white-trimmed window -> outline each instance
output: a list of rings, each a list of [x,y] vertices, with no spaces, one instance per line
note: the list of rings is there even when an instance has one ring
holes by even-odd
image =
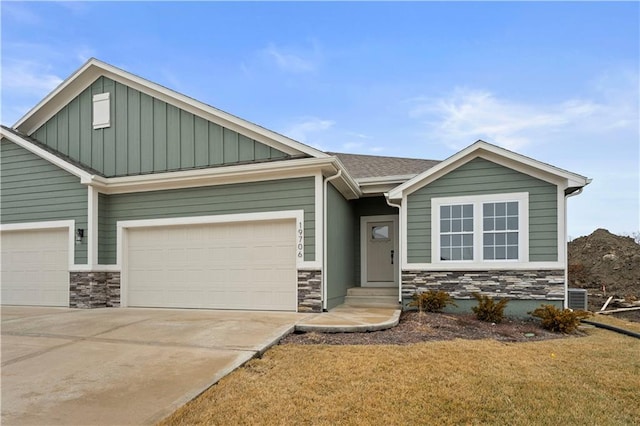
[[[432,198],[432,263],[472,263],[528,261],[528,193],[503,194],[437,198]]]

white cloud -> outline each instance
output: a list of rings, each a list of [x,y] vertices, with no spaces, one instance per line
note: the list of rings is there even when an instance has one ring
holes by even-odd
[[[52,72],[49,66],[32,61],[23,60],[15,61],[8,60],[3,64],[2,75],[2,81],[3,91],[8,90],[38,95],[42,95],[47,93],[52,90],[64,80]]]
[[[309,144],[319,149],[322,141],[322,135],[333,127],[335,123],[334,121],[315,117],[302,117],[286,128],[283,132],[283,134],[295,140]]]
[[[295,49],[279,47],[271,43],[261,52],[275,63],[278,68],[284,71],[294,73],[302,73],[315,71],[318,65],[320,58],[319,50],[315,42],[310,50],[302,51],[296,51]]]
[[[424,122],[430,139],[443,142],[451,148],[459,149],[478,139],[483,139],[516,151],[538,140],[549,140],[551,136],[560,134],[573,135],[587,131],[601,133],[615,129],[638,127],[637,80],[626,82],[632,90],[605,90],[601,87],[594,87],[594,92],[588,98],[572,99],[557,103],[541,104],[521,102],[499,97],[490,91],[465,88],[457,88],[447,95],[439,98],[416,98],[411,100],[410,117]]]

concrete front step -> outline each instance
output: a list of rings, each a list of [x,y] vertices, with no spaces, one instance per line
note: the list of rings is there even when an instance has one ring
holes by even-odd
[[[397,287],[353,287],[348,289],[347,290],[347,296],[392,296],[396,299],[399,291]]]
[[[344,305],[355,307],[380,307],[399,308],[399,305],[397,296],[350,296],[346,296],[344,301]]]

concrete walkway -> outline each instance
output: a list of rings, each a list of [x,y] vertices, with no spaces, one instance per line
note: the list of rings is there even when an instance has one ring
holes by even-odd
[[[364,308],[341,305],[327,312],[304,318],[296,324],[296,331],[312,332],[310,331],[331,333],[344,332],[365,332],[383,330],[396,326],[398,324],[401,311],[399,309],[387,308]]]
[[[391,327],[397,324],[400,311],[388,308],[357,308],[341,306],[322,314],[171,309],[111,308],[86,310],[58,308],[2,306],[1,379],[2,425],[54,425],[58,424],[109,425],[152,424],[162,419],[252,358],[262,353],[295,328],[302,331],[339,332],[372,331]]]

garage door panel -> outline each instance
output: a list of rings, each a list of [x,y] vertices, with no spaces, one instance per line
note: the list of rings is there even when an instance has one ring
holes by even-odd
[[[133,306],[158,306],[196,308],[294,310],[296,305],[295,221],[277,221],[175,226],[159,228],[133,228],[128,230],[128,305]]]
[[[68,306],[69,300],[69,281],[68,262],[69,258],[68,235],[68,229],[46,229],[2,232],[0,276],[2,283],[1,300],[3,304],[48,306]]]

